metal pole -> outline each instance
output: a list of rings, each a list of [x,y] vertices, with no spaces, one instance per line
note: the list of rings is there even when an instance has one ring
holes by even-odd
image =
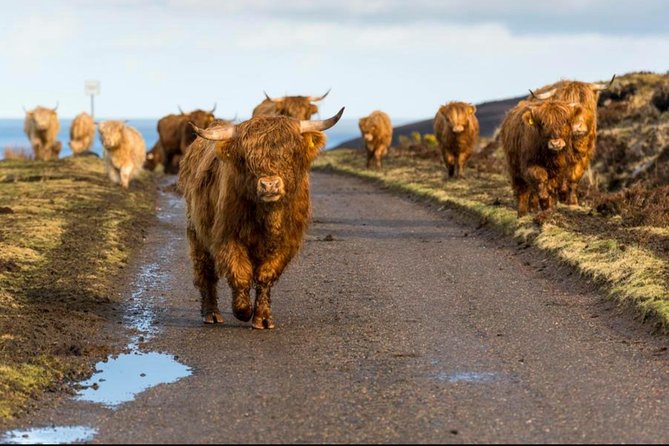
[[[93,120],[95,119],[94,116],[94,95],[91,94],[91,116]]]

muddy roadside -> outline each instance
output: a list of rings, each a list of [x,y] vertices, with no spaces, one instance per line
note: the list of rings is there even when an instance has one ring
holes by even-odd
[[[73,391],[69,383],[80,380],[92,373],[94,363],[125,347],[126,329],[122,328],[123,296],[117,291],[121,277],[132,254],[142,246],[147,229],[155,219],[156,179],[154,175],[144,174],[126,191],[108,181],[100,158],[84,157],[45,162],[0,161],[0,428],[14,417],[32,411],[46,391],[64,395]]]

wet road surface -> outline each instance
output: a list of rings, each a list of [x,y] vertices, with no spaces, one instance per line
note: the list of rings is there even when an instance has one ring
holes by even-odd
[[[83,439],[95,442],[668,442],[669,434],[669,370],[664,338],[651,337],[597,294],[572,279],[548,273],[510,244],[482,235],[447,211],[436,211],[352,178],[315,172],[312,177],[314,218],[303,249],[272,292],[276,330],[254,331],[231,316],[228,286],[221,287],[221,308],[226,319],[224,325],[202,326],[186,246],[182,202],[164,193],[161,199],[161,215],[127,281],[134,285],[148,264],[155,264],[150,280],[143,279],[142,308],[132,314],[148,311],[149,336],[139,345],[143,352],[164,352],[189,369],[193,375],[140,392],[133,400],[112,407],[74,399],[53,402],[22,421],[22,427],[77,426],[96,432]]]

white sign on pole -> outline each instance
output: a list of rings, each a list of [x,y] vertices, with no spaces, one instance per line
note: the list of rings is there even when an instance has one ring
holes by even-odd
[[[100,82],[97,80],[86,80],[85,83],[85,94],[93,96],[94,95],[99,95],[100,93]]]

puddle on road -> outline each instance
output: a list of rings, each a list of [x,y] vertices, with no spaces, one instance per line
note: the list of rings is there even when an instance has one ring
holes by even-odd
[[[96,365],[97,372],[88,380],[80,384],[88,387],[80,391],[75,398],[80,400],[98,403],[110,408],[115,408],[123,403],[133,400],[137,394],[155,385],[172,383],[191,375],[191,369],[180,363],[171,355],[154,352],[147,353],[137,351],[127,354],[122,354],[105,362],[101,362]]]
[[[54,426],[50,427],[8,431],[1,439],[2,443],[9,444],[65,444],[90,441],[96,435],[96,429],[85,426]]]
[[[157,334],[156,318],[156,310],[162,303],[163,299],[155,286],[167,282],[169,269],[164,263],[173,257],[175,248],[173,243],[167,243],[160,246],[155,261],[142,266],[132,285],[133,292],[129,306],[126,312],[126,324],[135,329],[137,333],[128,345],[129,353],[109,357],[106,361],[96,364],[96,373],[89,379],[80,383],[84,388],[78,392],[74,399],[98,403],[110,408],[115,408],[123,403],[131,401],[141,392],[157,385],[173,383],[191,374],[191,369],[177,361],[174,356],[162,353],[140,351],[140,344],[147,341]],[[158,217],[163,222],[172,221],[183,205],[181,199],[167,192],[162,197],[167,204],[161,208]]]
[[[438,372],[435,376],[436,380],[452,383],[459,383],[463,382],[472,383],[489,383],[497,381],[499,377],[496,373],[486,372],[456,372],[452,373],[444,372]]]

